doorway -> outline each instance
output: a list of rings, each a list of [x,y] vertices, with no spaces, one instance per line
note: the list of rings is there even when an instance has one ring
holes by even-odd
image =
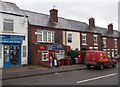
[[[49,63],[52,68],[53,66],[53,61],[55,57],[55,51],[49,51]]]

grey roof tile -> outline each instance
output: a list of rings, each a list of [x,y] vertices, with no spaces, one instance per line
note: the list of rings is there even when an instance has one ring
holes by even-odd
[[[113,33],[108,32],[106,28],[96,27],[94,29],[90,27],[89,26],[89,25],[83,22],[73,20],[67,19],[60,17],[58,19],[58,23],[54,23],[49,20],[50,16],[46,14],[39,13],[25,10],[22,10],[22,12],[28,16],[29,23],[33,25],[41,26],[45,26],[55,28],[64,29],[77,31],[88,32],[97,33],[101,33],[103,37],[104,36],[115,37],[119,37],[118,31],[115,31],[114,29]]]
[[[21,11],[19,7],[14,3],[2,1],[0,1],[0,12],[8,13],[13,14],[24,16],[24,15]]]

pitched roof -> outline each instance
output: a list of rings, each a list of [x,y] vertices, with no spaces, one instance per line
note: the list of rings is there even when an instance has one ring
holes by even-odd
[[[17,15],[21,16],[25,16],[24,15],[21,11],[19,7],[14,3],[2,1],[0,1],[0,12],[4,13]]]
[[[114,30],[113,33],[108,32],[106,28],[96,27],[93,29],[90,28],[89,25],[83,22],[73,20],[67,19],[60,17],[58,19],[58,23],[56,23],[54,24],[53,22],[49,21],[50,16],[46,14],[39,13],[26,10],[22,10],[22,12],[28,16],[29,23],[32,25],[42,26],[55,28],[64,29],[72,30],[77,31],[89,32],[96,33],[101,33],[103,37],[104,36],[115,37],[119,37],[118,32],[119,31]]]
[[[120,37],[119,34],[119,32],[115,30],[114,29],[113,33],[108,32],[106,28],[96,27],[93,29],[90,27],[89,26],[89,25],[84,22],[77,21],[63,18],[61,17],[58,18],[58,23],[53,23],[53,22],[49,20],[50,16],[50,15],[40,13],[24,10],[22,10],[18,7],[17,7],[15,3],[6,2],[2,1],[0,1],[0,12],[12,14],[23,16],[26,15],[28,16],[28,20],[31,25],[42,26],[56,28],[67,30],[80,31],[85,32],[100,33],[102,34],[102,36],[118,37]]]

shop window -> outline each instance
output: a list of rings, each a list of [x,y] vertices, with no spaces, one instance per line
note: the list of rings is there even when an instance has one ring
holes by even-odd
[[[86,40],[86,34],[82,34],[82,45],[87,45]]]
[[[54,43],[54,37],[55,39],[54,35],[54,32],[52,31],[40,30],[38,28],[37,33],[37,42],[43,42]]]
[[[9,52],[10,48],[9,50],[9,45],[4,45],[4,62],[10,62],[9,57]]]
[[[63,59],[65,54],[66,53],[62,50],[58,50],[60,51],[56,51],[56,56],[58,60]]]
[[[96,35],[94,35],[94,45],[98,45],[98,36]]]
[[[13,31],[14,24],[13,21],[14,20],[4,19],[3,26],[3,30],[6,31]]]
[[[26,57],[26,46],[23,46],[23,57]]]
[[[42,61],[49,61],[48,55],[48,51],[42,51]]]

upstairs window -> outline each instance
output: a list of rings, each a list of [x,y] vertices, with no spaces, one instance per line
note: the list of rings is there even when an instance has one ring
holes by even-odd
[[[14,25],[13,20],[5,19],[4,18],[3,26],[3,30],[6,31],[13,31]]]
[[[94,35],[94,45],[98,45],[98,35]]]
[[[115,47],[117,47],[117,39],[114,39]]]
[[[54,38],[54,32],[53,31],[41,30],[38,29],[37,32],[37,42],[43,42],[50,43],[54,43],[55,39],[54,40],[55,36]]]
[[[106,47],[106,38],[103,38],[103,47]]]
[[[82,34],[82,45],[87,45],[86,40],[86,34]]]
[[[68,43],[72,43],[72,34],[68,34],[67,38],[68,36]]]

